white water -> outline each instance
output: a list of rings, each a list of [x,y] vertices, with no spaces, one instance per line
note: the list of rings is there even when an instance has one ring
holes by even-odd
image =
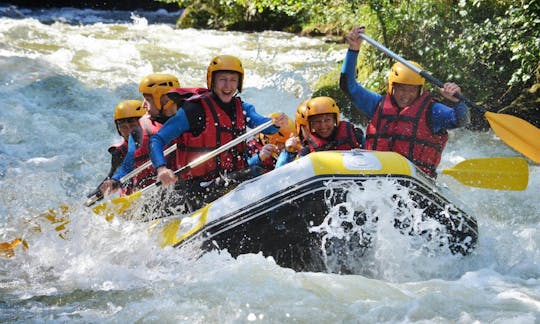
[[[399,236],[384,237],[380,247],[367,262],[365,275],[342,275],[317,273],[299,273],[277,266],[273,260],[259,255],[246,255],[233,260],[227,253],[210,253],[195,262],[189,258],[189,251],[159,248],[147,233],[147,226],[118,219],[108,222],[94,215],[82,205],[86,194],[95,188],[108,171],[107,145],[118,139],[112,121],[112,110],[119,100],[138,98],[137,83],[145,75],[152,72],[165,72],[178,75],[183,86],[204,86],[208,61],[215,55],[228,53],[240,56],[246,69],[244,100],[254,104],[260,113],[282,110],[291,116],[299,103],[310,96],[317,78],[330,70],[345,54],[344,46],[328,44],[322,39],[305,38],[282,33],[227,33],[214,31],[176,30],[167,24],[148,24],[143,17],[121,23],[92,17],[96,12],[62,11],[64,20],[46,25],[37,20],[0,18],[0,94],[3,98],[0,111],[0,242],[22,235],[26,236],[31,247],[25,252],[17,246],[15,258],[0,260],[0,321],[17,322],[127,322],[144,321],[204,323],[211,322],[384,322],[503,322],[536,323],[540,321],[540,201],[540,167],[531,164],[528,190],[520,192],[484,190],[467,187],[447,176],[438,177],[477,217],[480,235],[478,249],[469,257],[444,256],[431,257],[408,250]],[[478,133],[457,129],[452,133],[440,167],[449,167],[469,157],[518,156],[490,132]],[[63,204],[70,206],[68,240],[62,240],[47,222],[35,218],[39,213]],[[42,224],[43,233],[34,233],[26,222],[29,218]],[[363,196],[356,199],[377,199]],[[79,20],[83,23],[65,23]]]

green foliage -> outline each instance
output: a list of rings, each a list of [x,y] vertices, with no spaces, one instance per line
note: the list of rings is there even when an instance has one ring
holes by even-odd
[[[352,104],[350,100],[339,87],[338,85],[340,74],[340,66],[336,66],[336,69],[320,78],[315,87],[316,89],[311,97],[326,96],[332,97],[336,102],[342,114],[351,122],[358,125],[366,125],[368,121],[367,117],[356,108],[352,106]]]
[[[410,1],[372,0],[370,1],[350,1],[350,9],[359,19],[353,23],[365,25],[367,33],[401,56],[421,63],[425,70],[443,81],[454,81],[461,86],[465,95],[493,110],[499,111],[511,103],[538,80],[540,48],[540,4],[533,0],[514,2],[503,1],[463,0],[453,2],[449,1]],[[365,87],[377,92],[382,93],[386,91],[385,74],[393,63],[391,59],[369,45],[364,45],[360,54],[358,69],[358,79]],[[482,115],[477,114],[475,125],[486,125]],[[347,23],[335,21],[346,31],[351,27]],[[529,110],[538,109],[538,100],[528,100],[534,103]],[[528,115],[527,120],[535,119]],[[337,8],[329,11],[338,12]],[[323,88],[328,91],[328,84]],[[333,90],[339,90],[336,85]]]
[[[272,30],[299,31],[301,24],[307,20],[306,13],[312,0],[302,1],[303,2],[290,0],[284,1],[262,0],[253,1],[247,0],[212,0],[208,1],[200,0],[161,0],[169,3],[174,2],[185,9],[178,22],[178,27],[190,27],[207,28],[229,30]]]
[[[399,55],[418,62],[431,74],[442,81],[452,81],[458,83],[466,96],[484,105],[491,110],[498,111],[519,97],[524,91],[538,82],[540,49],[540,2],[536,0],[332,0],[325,1],[305,0],[160,0],[166,2],[175,2],[186,9],[179,22],[180,27],[212,28],[230,30],[262,30],[273,29],[305,33],[313,35],[321,34],[343,36],[355,25],[364,24],[368,34]],[[358,79],[366,88],[382,93],[386,91],[385,76],[393,61],[377,50],[365,43],[359,56]],[[328,80],[332,79],[336,91],[339,74],[334,73],[324,84],[324,88],[332,87]]]
[[[367,4],[371,12],[362,15],[367,33],[401,56],[418,62],[432,75],[443,81],[454,81],[460,85],[464,94],[492,110],[499,111],[538,81],[536,75],[539,68],[540,46],[540,2],[533,0],[518,1],[470,0],[448,1],[415,1],[369,0],[356,3],[358,9]],[[364,45],[359,60],[359,66],[362,70],[371,65],[373,71],[387,71],[393,62],[383,54],[370,52],[377,50],[368,45]],[[384,92],[384,73],[359,73],[359,79],[366,87],[379,92]],[[373,55],[378,58],[379,62],[373,62]]]

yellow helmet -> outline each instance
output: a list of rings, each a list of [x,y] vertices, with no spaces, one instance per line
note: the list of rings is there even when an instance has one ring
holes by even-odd
[[[321,97],[316,97],[308,100],[306,104],[307,108],[307,121],[312,116],[323,114],[328,114],[332,113],[335,114],[336,126],[340,121],[340,112],[339,108],[334,100],[329,97],[323,96]]]
[[[388,75],[388,82],[389,84],[388,93],[392,95],[393,87],[393,83],[397,83],[411,85],[417,85],[423,87],[425,83],[425,79],[417,73],[412,70],[400,62],[396,62],[392,67]],[[424,69],[417,63],[413,61],[408,62],[422,70]]]
[[[244,75],[244,70],[241,61],[237,57],[229,55],[221,55],[213,58],[210,63],[207,70],[207,85],[208,89],[212,89],[213,76],[214,72],[219,71],[232,71],[240,73],[240,81],[238,87],[238,91],[241,92],[243,83]]]
[[[153,98],[155,106],[161,110],[166,109],[171,106],[168,104],[164,105],[164,107],[161,106],[161,96],[166,94],[170,89],[181,87],[177,77],[169,74],[150,74],[141,81],[139,85],[139,92],[142,94],[151,94]]]
[[[114,121],[118,134],[122,137],[119,126],[119,121],[126,119],[133,119],[131,118],[137,119],[143,116],[146,112],[142,105],[143,105],[142,101],[138,100],[124,100],[117,104],[115,108],[114,115]]]
[[[301,126],[305,126],[309,128],[309,126],[307,116],[307,102],[310,100],[306,100],[301,103],[300,103],[298,107],[295,115],[296,133],[300,135],[302,134],[301,131]]]
[[[263,144],[272,144],[277,145],[279,142],[284,144],[287,139],[290,138],[291,133],[296,135],[295,128],[295,122],[291,118],[287,117],[287,126],[279,128],[278,132],[271,134],[266,134],[260,133],[260,139]],[[275,112],[268,115],[268,117],[275,118],[279,116],[279,112]]]
[[[139,118],[143,116],[147,111],[142,107],[142,101],[138,100],[124,100],[117,104],[115,108],[114,117],[115,122],[122,119],[131,118]]]

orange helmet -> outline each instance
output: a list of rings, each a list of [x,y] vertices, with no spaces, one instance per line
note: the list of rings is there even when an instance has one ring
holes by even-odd
[[[287,126],[279,128],[278,132],[271,134],[266,134],[260,133],[260,141],[264,144],[271,144],[276,145],[280,143],[284,144],[287,139],[290,138],[291,133],[296,135],[295,130],[295,122],[291,118],[287,117]],[[276,118],[280,114],[276,112],[268,115],[268,117]]]
[[[388,82],[389,84],[388,93],[392,95],[393,87],[393,83],[405,84],[410,85],[417,85],[423,87],[425,83],[425,79],[417,73],[412,70],[400,62],[396,62],[392,67],[388,75]],[[417,63],[413,61],[408,62],[422,70],[423,68]]]
[[[180,84],[177,77],[169,74],[150,74],[141,81],[139,85],[139,92],[142,94],[151,94],[156,106],[160,110],[166,109],[172,105],[167,104],[162,107],[161,104],[161,97],[174,88],[179,88]]]
[[[336,121],[336,126],[340,121],[340,112],[339,108],[333,98],[323,96],[321,97],[316,97],[308,100],[306,104],[307,108],[307,121],[312,116],[323,114],[334,114]]]
[[[238,91],[241,92],[243,83],[244,74],[244,70],[241,61],[237,57],[229,55],[221,55],[213,58],[210,63],[207,69],[207,85],[208,89],[212,90],[213,81],[214,73],[218,71],[229,71],[238,72],[240,75],[240,81],[238,87]]]
[[[305,126],[309,128],[309,126],[307,116],[307,102],[310,100],[306,100],[302,102],[301,102],[297,108],[296,114],[295,115],[296,133],[301,136],[301,126]]]

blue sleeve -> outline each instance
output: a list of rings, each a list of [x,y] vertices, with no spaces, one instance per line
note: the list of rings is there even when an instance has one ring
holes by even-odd
[[[130,133],[128,140],[128,149],[122,163],[115,173],[111,178],[112,180],[120,181],[123,177],[129,173],[134,170],[134,158],[137,147],[136,141]]]
[[[150,156],[154,169],[167,164],[163,153],[163,148],[168,145],[171,141],[190,129],[189,122],[183,109],[179,109],[177,113],[166,122],[158,132],[150,138],[149,148],[150,150]]]
[[[275,165],[275,169],[276,169],[283,166],[292,161],[297,157],[297,153],[295,152],[287,152],[286,150],[282,150],[277,160]]]
[[[432,107],[432,132],[437,133],[443,130],[452,129],[462,127],[468,124],[470,120],[470,117],[468,107],[464,103],[460,101],[453,109],[441,103],[434,103]]]
[[[360,85],[356,80],[356,64],[359,52],[349,49],[344,60],[341,72],[340,83],[340,87],[350,98],[354,106],[365,114],[370,118],[372,118],[376,108],[382,97],[381,95],[367,90]]]
[[[242,101],[242,107],[245,113],[246,118],[247,126],[252,129],[267,122],[272,118],[263,116],[256,112],[255,107],[251,104]],[[262,131],[262,133],[267,134],[272,134],[276,133],[279,129],[273,125]]]
[[[258,154],[253,154],[252,156],[248,158],[248,166],[252,167],[255,166],[259,166],[261,163],[261,161]]]

